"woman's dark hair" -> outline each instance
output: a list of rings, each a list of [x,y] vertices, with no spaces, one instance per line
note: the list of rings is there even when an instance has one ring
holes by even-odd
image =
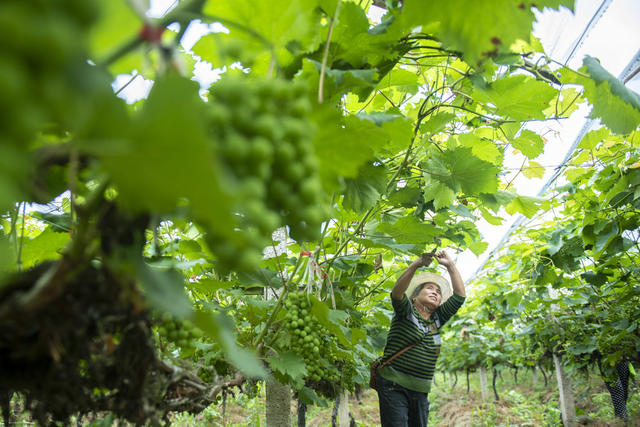
[[[431,282],[426,282],[419,284],[413,291],[409,300],[412,302],[417,297],[420,292],[428,283],[433,283]],[[440,294],[442,294],[442,290],[440,289],[440,285],[434,283],[440,290]]]
[[[427,283],[427,282],[420,284],[417,286],[416,286],[411,295],[410,300],[411,301],[413,301],[424,287]]]

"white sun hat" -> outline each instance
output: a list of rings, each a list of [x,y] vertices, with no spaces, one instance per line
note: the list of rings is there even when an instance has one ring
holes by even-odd
[[[433,283],[439,286],[441,291],[442,297],[442,303],[446,301],[453,294],[452,288],[448,280],[439,274],[427,272],[421,272],[414,275],[405,293],[410,300],[412,294],[416,287],[422,284],[427,283]]]

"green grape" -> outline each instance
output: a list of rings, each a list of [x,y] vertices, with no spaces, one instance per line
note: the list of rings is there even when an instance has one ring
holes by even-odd
[[[250,155],[251,156],[257,159],[266,160],[270,159],[274,153],[274,149],[272,145],[268,139],[264,137],[260,136],[256,136],[251,142]]]
[[[290,117],[286,117],[281,123],[285,138],[286,138],[296,145],[302,140],[309,131],[309,125],[304,121],[296,118]],[[301,144],[299,145],[306,146],[306,144]]]
[[[280,220],[279,216],[273,212],[267,211],[263,211],[262,215],[258,218],[255,219],[256,223],[260,230],[264,233],[271,233],[279,226]]]
[[[306,203],[311,202],[316,200],[318,195],[321,191],[321,187],[318,181],[314,179],[310,178],[306,178],[300,182],[299,187],[299,191],[301,200]],[[299,166],[303,167],[302,165]]]
[[[280,204],[284,201],[291,192],[291,188],[287,182],[283,180],[278,179],[274,179],[270,185],[270,195],[276,203]]]
[[[288,166],[284,172],[284,174],[289,181],[294,182],[298,182],[304,178],[306,172],[305,167],[301,164],[297,163],[293,163]]]
[[[294,147],[291,143],[285,141],[281,141],[275,148],[274,156],[279,163],[286,167],[294,160],[296,155],[296,151]]]
[[[283,133],[275,116],[269,115],[260,115],[252,124],[252,126],[258,136],[264,137],[272,141],[279,141],[282,137]]]
[[[222,105],[218,104],[212,104],[207,111],[207,118],[213,126],[212,125],[212,129],[219,132],[218,126],[221,126],[230,121],[231,117],[231,111],[227,108]]]
[[[305,97],[301,97],[293,102],[290,107],[290,111],[293,116],[298,118],[303,117],[311,111],[312,107],[311,102]]]
[[[234,163],[239,162],[239,163],[243,162],[248,153],[250,148],[245,137],[240,134],[236,133],[230,133],[227,137],[225,143],[222,148],[225,155]]]
[[[263,181],[256,177],[249,177],[241,184],[242,188],[241,190],[243,195],[248,199],[255,199],[255,204],[260,206],[261,211],[262,209],[262,203],[259,201],[266,195],[266,189]]]

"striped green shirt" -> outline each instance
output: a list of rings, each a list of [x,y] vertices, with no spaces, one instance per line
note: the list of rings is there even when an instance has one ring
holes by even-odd
[[[384,378],[397,383],[408,389],[421,392],[428,393],[433,379],[440,346],[440,335],[431,324],[436,322],[434,315],[427,321],[421,317],[410,302],[405,294],[401,300],[392,299],[394,313],[384,352],[385,360],[399,351],[423,338],[418,344],[395,358],[380,371],[380,375]],[[454,294],[435,311],[441,327],[457,312],[464,302],[465,297]]]

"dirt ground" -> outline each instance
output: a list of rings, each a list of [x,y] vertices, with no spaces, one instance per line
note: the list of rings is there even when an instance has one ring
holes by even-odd
[[[473,390],[468,394],[459,387],[457,393],[441,393],[437,398],[438,402],[432,402],[432,412],[429,425],[439,427],[467,427],[501,425],[506,426],[537,426],[542,424],[534,423],[519,416],[506,398],[496,402],[492,399],[490,403],[483,403],[478,392]],[[380,426],[380,422],[377,395],[375,391],[367,389],[358,397],[350,395],[350,412],[356,427]],[[264,425],[264,417],[257,423],[248,421],[248,409],[239,405],[229,405],[227,409],[225,421],[215,425],[230,427],[253,425]],[[311,407],[307,413],[306,427],[330,427],[333,407],[324,408]],[[584,425],[591,427],[623,427],[640,426],[640,420],[632,421],[628,424],[611,420],[603,421],[581,417],[578,426]],[[293,425],[297,425],[297,409],[294,402],[291,409],[291,417]],[[549,401],[556,398],[554,391],[550,390],[540,398],[544,401]],[[530,404],[535,408],[535,402],[532,395]],[[520,391],[526,396],[528,390],[524,389]]]

